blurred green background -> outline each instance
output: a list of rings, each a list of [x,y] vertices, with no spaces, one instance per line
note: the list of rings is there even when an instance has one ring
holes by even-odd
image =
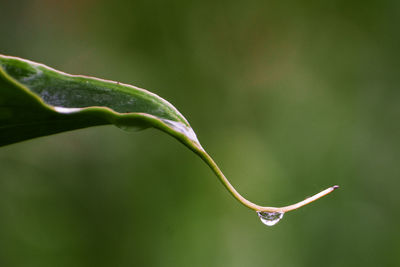
[[[334,184],[339,184],[342,188],[331,195],[297,211],[287,214],[279,224],[270,228],[261,224],[255,213],[243,207],[231,197],[201,160],[171,137],[152,129],[129,134],[109,125],[51,136],[0,148],[0,266],[262,266],[400,266],[400,217],[399,206],[400,148],[399,1],[208,1],[160,0],[124,1],[66,0],[0,1],[0,53],[34,60],[73,74],[85,74],[132,84],[153,91],[173,103],[191,123],[203,145],[215,159],[230,180],[245,197],[259,204],[279,206],[293,203]]]

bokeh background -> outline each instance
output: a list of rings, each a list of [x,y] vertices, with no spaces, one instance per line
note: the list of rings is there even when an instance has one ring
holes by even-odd
[[[342,187],[331,195],[297,211],[288,214],[274,227],[263,226],[254,212],[243,207],[231,197],[201,160],[174,139],[156,130],[128,133],[112,126],[96,127],[23,142],[0,148],[0,266],[239,266],[400,266],[400,180],[400,148],[399,1],[228,1],[144,0],[140,1],[72,0],[0,1],[0,53],[34,60],[73,74],[85,74],[132,84],[153,91],[171,102],[188,118],[202,143],[241,193],[256,203],[277,206],[291,204],[334,184]]]

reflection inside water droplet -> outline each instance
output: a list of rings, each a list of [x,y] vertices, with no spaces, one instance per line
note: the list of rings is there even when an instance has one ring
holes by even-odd
[[[273,226],[279,222],[282,218],[284,214],[285,213],[279,212],[257,212],[258,215],[262,223],[268,226]]]

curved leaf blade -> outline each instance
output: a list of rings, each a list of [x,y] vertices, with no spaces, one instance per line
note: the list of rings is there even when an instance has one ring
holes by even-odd
[[[114,124],[122,128],[140,128],[155,127],[174,136],[187,145],[187,142],[194,143],[190,145],[200,146],[194,133],[186,119],[169,102],[146,90],[117,82],[79,75],[70,75],[31,61],[9,56],[0,55],[0,146],[9,144],[41,136],[82,128],[99,125]]]
[[[33,138],[86,127],[108,124],[113,124],[121,128],[144,128],[153,127],[161,130],[176,138],[203,159],[230,193],[243,205],[258,212],[282,213],[296,209],[308,204],[330,193],[338,187],[333,186],[313,196],[295,204],[279,208],[260,206],[251,202],[239,194],[227,179],[214,161],[201,146],[194,132],[187,121],[174,106],[160,97],[148,91],[133,86],[91,77],[67,74],[38,63],[14,57],[0,55],[0,146],[11,144]]]

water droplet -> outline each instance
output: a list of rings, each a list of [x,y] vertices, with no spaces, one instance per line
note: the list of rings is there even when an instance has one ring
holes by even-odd
[[[135,132],[143,130],[147,128],[149,127],[145,125],[139,125],[141,124],[135,125],[122,124],[116,123],[115,125],[119,128],[125,131],[130,132]]]
[[[262,223],[268,226],[273,226],[279,222],[282,218],[284,214],[283,212],[257,212],[258,215]]]

